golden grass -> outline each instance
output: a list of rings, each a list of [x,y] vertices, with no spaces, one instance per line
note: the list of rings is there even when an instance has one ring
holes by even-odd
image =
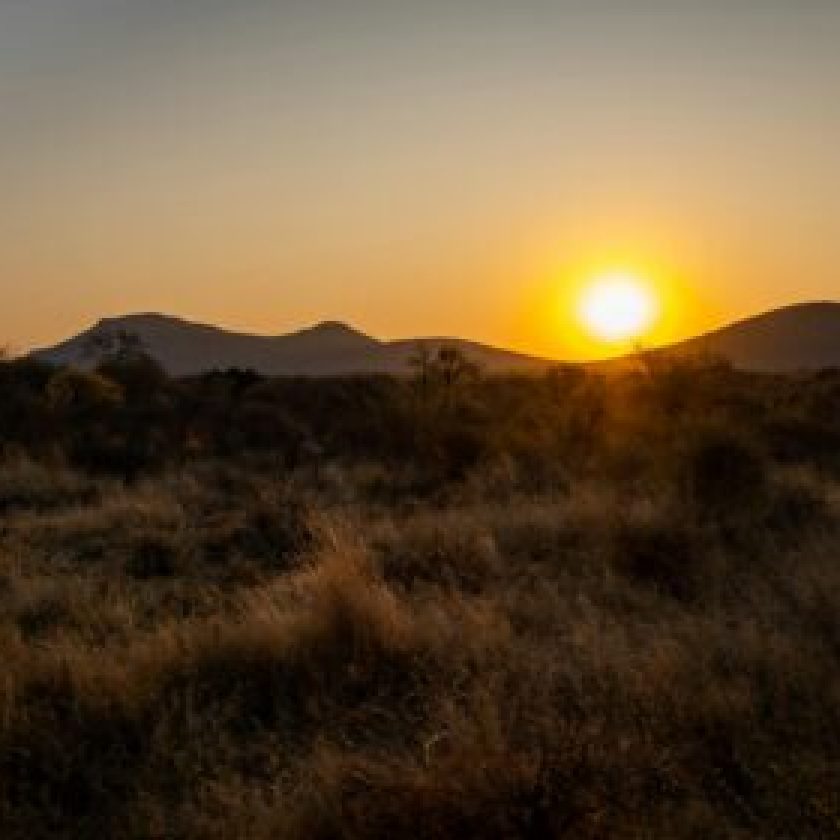
[[[91,837],[229,838],[660,837],[840,837],[840,582],[837,485],[814,472],[770,470],[760,498],[725,521],[663,481],[634,486],[592,476],[567,491],[508,488],[500,501],[499,472],[472,477],[440,503],[398,506],[367,499],[365,469],[347,470],[343,483],[360,482],[353,493],[264,474],[231,468],[230,482],[213,485],[201,467],[116,489],[105,481],[92,493],[19,506],[4,519],[0,555],[0,833],[4,838]],[[31,499],[46,492],[42,473],[14,466]],[[59,481],[74,486],[92,481],[66,473]]]

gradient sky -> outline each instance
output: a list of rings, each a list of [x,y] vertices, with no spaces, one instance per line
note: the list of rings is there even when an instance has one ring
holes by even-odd
[[[786,302],[840,297],[840,2],[836,0],[603,0],[427,0],[414,2],[359,0],[0,0],[0,291],[0,342],[19,350],[65,337],[105,315],[152,310],[272,334],[324,319],[344,319],[381,338],[450,333],[561,358],[598,354],[577,335],[569,314],[571,293],[585,276],[616,265],[644,271],[666,295],[666,316],[654,338],[662,342]]]

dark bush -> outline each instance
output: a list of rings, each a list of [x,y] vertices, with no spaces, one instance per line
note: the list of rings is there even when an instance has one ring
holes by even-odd
[[[179,548],[174,538],[161,535],[149,535],[140,541],[135,547],[126,564],[126,573],[133,578],[141,580],[174,576],[178,570]]]
[[[702,514],[721,516],[725,518],[744,515],[764,505],[767,493],[768,481],[765,459],[753,444],[739,432],[722,427],[712,426],[692,430],[690,439],[685,442],[677,458],[678,481],[687,501]]]
[[[697,535],[690,532],[675,521],[643,520],[621,520],[613,533],[613,562],[618,569],[632,579],[680,600],[688,600],[696,596],[702,584],[706,571],[701,566],[701,554]]]

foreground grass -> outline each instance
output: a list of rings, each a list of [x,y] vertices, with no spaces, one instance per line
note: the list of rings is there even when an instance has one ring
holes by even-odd
[[[703,487],[703,470],[636,483],[598,477],[526,492],[497,469],[475,474],[429,499],[384,492],[375,466],[288,473],[227,463],[199,465],[129,486],[14,460],[0,469],[0,493],[6,501],[0,544],[0,833],[4,838],[89,837],[161,838],[522,837],[840,837],[840,537],[836,525],[838,490],[832,480],[807,471],[729,474],[722,486]]]

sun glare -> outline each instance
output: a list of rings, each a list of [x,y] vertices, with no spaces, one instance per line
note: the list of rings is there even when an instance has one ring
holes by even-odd
[[[588,333],[603,341],[614,343],[629,341],[643,337],[653,325],[659,310],[659,302],[648,281],[629,273],[616,272],[596,278],[585,287],[578,301],[578,316]]]

